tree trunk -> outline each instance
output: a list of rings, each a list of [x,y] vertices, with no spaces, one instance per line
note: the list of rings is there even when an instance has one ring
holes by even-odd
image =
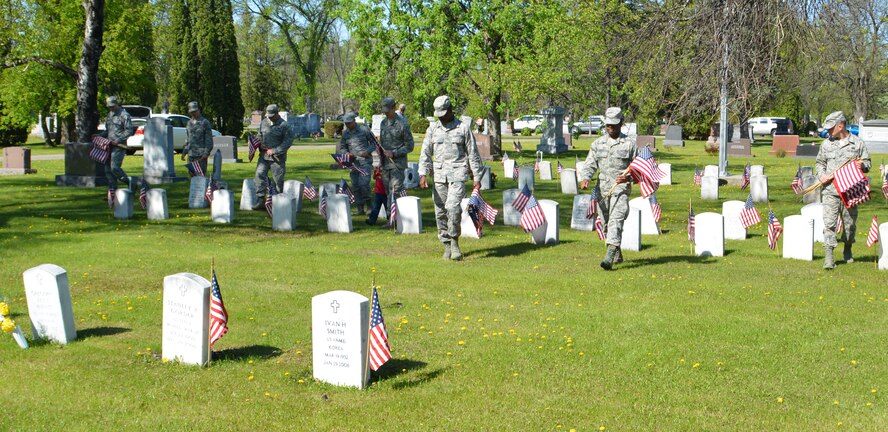
[[[76,127],[78,142],[89,142],[91,136],[97,129],[99,115],[97,109],[98,87],[98,76],[99,61],[102,51],[103,29],[105,0],[81,0],[85,11],[85,35],[82,47],[80,63],[78,69]]]
[[[48,110],[49,109],[44,109],[39,112],[38,117],[40,121],[40,124],[44,139],[44,142],[47,147],[54,147],[53,138],[51,135],[51,131],[47,125],[47,119],[45,116]]]
[[[488,128],[490,140],[490,153],[494,160],[500,159],[502,155],[502,141],[501,120],[502,116],[500,112],[500,108],[502,97],[500,93],[497,93],[492,99],[491,108],[487,114],[487,120],[489,124]]]

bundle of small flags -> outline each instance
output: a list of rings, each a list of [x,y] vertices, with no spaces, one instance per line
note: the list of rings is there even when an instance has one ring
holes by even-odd
[[[595,219],[594,224],[594,228],[599,237],[600,241],[606,238],[604,231],[602,218],[598,210],[598,193],[597,189],[593,188],[591,195],[589,204],[586,211],[585,217],[588,219]]]
[[[851,161],[838,169],[834,174],[834,180],[835,188],[847,209],[869,200],[870,185],[868,179],[863,173],[861,169],[855,161]]]
[[[475,226],[478,237],[481,237],[483,222],[485,219],[490,225],[494,224],[498,211],[487,203],[484,199],[479,189],[473,189],[467,207],[467,211]]]
[[[257,137],[251,133],[248,136],[248,161],[252,161],[254,159],[256,152],[261,148],[261,142],[258,137]]]
[[[206,176],[198,160],[193,161],[188,163],[186,167],[189,173],[190,177],[201,176]]]
[[[110,155],[111,141],[106,138],[97,135],[92,138],[92,145],[89,153],[89,157],[96,162],[103,164],[107,164],[110,159]]]
[[[340,154],[332,154],[331,155],[340,167],[353,171],[357,173],[362,176],[366,176],[368,175],[367,171],[363,169],[354,163],[354,159],[353,155],[349,153],[344,154]]]
[[[627,169],[632,176],[636,183],[638,183],[643,197],[648,197],[658,189],[660,180],[666,175],[659,169],[648,146],[644,146],[639,152],[635,159],[634,158]]]

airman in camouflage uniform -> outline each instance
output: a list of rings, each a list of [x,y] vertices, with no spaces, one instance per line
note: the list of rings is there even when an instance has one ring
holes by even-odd
[[[182,152],[182,161],[188,154],[188,162],[197,161],[205,174],[207,171],[207,162],[213,147],[212,127],[209,121],[201,115],[201,111],[197,102],[193,101],[188,104],[189,117],[191,117],[186,126],[186,142]]]
[[[380,155],[383,160],[380,165],[382,172],[382,179],[390,199],[394,199],[394,193],[399,192],[404,186],[404,172],[407,167],[407,155],[414,150],[414,142],[411,130],[408,122],[397,115],[395,111],[395,102],[393,98],[387,96],[382,102],[382,111],[386,117],[382,121],[380,127],[380,144],[384,152],[384,158]]]
[[[462,256],[458,243],[461,232],[461,201],[466,195],[465,183],[468,179],[468,171],[470,167],[474,177],[474,188],[479,188],[483,166],[471,128],[471,122],[459,119],[453,115],[451,102],[448,96],[440,96],[434,102],[434,114],[440,120],[430,124],[426,132],[421,151],[419,163],[420,188],[428,188],[427,176],[431,173],[434,177],[433,195],[439,239],[444,245],[444,259],[460,260]]]
[[[369,128],[365,125],[356,123],[356,113],[350,112],[343,116],[344,128],[337,153],[353,155],[355,165],[363,170],[366,174],[362,175],[352,169],[350,173],[351,182],[354,188],[355,202],[360,216],[365,214],[365,207],[370,208],[370,175],[372,171],[373,159],[373,153],[375,149],[375,138]]]
[[[105,165],[105,175],[109,185],[115,185],[117,181],[124,183],[129,185],[129,178],[126,173],[122,170],[122,163],[126,153],[126,147],[127,139],[134,134],[134,128],[131,117],[126,110],[121,107],[116,96],[109,96],[106,100],[106,105],[109,109],[109,113],[106,119],[105,126],[105,130],[100,133],[101,136],[107,138],[111,141],[113,146],[108,164]]]
[[[838,244],[836,231],[839,217],[842,217],[844,227],[842,240],[844,244],[843,258],[847,264],[853,262],[852,247],[855,240],[858,210],[856,206],[846,209],[835,188],[832,177],[835,171],[849,160],[856,159],[856,164],[866,173],[871,169],[871,161],[865,143],[859,138],[848,131],[845,117],[841,111],[836,111],[828,115],[823,124],[823,128],[828,130],[829,136],[821,145],[816,161],[816,170],[824,186],[822,190],[823,217],[824,227],[824,246],[825,250],[824,269],[833,269],[835,265],[833,250]]]
[[[628,214],[628,200],[631,189],[630,184],[631,177],[624,173],[636,155],[637,149],[635,140],[621,133],[621,127],[623,123],[623,113],[617,106],[606,109],[605,118],[606,133],[592,143],[582,171],[579,175],[581,189],[587,189],[595,173],[599,172],[598,183],[599,208],[606,225],[606,235],[607,253],[601,264],[602,269],[610,270],[614,264],[622,262],[621,244],[623,224]],[[611,190],[611,195],[604,196]]]
[[[287,152],[293,140],[290,126],[282,118],[279,114],[278,106],[274,103],[266,107],[266,118],[262,120],[259,130],[259,137],[261,141],[260,152],[256,168],[255,181],[258,203],[254,210],[264,209],[264,199],[268,191],[267,179],[270,170],[277,191],[282,192],[286,173],[286,166]]]

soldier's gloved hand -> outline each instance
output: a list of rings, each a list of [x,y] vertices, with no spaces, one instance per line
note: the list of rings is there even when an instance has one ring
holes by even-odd
[[[425,189],[429,188],[428,187],[427,177],[425,176],[420,176],[419,181],[420,188]]]
[[[370,152],[366,151],[362,151],[358,153],[358,156],[362,158],[369,158],[370,156]]]
[[[583,191],[584,190],[588,189],[590,181],[588,180],[582,180],[580,183],[580,187]]]

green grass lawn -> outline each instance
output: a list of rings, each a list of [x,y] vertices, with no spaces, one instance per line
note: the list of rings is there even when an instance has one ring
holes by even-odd
[[[1,430],[438,430],[605,431],[776,430],[888,430],[888,273],[874,270],[875,249],[865,247],[865,236],[874,213],[887,221],[886,203],[877,190],[860,211],[855,263],[822,271],[822,246],[815,244],[815,262],[785,260],[767,247],[766,225],[753,226],[746,241],[727,241],[724,258],[696,258],[685,230],[688,200],[693,198],[695,212],[720,211],[721,202],[703,202],[691,180],[695,165],[717,164],[717,158],[704,154],[702,141],[689,141],[685,148],[661,148],[655,156],[673,164],[673,186],[663,186],[657,194],[664,211],[660,236],[644,236],[642,252],[625,252],[626,262],[607,273],[597,266],[606,248],[594,233],[569,230],[571,196],[561,194],[558,181],[537,181],[537,197],[560,201],[560,245],[535,247],[518,227],[485,226],[484,239],[463,239],[464,262],[441,261],[429,189],[410,191],[422,198],[424,232],[417,236],[400,236],[355,217],[353,234],[328,234],[314,202],[304,204],[295,233],[272,232],[265,213],[238,211],[233,225],[212,224],[208,211],[187,209],[187,183],[167,186],[171,219],[150,222],[139,208],[133,220],[114,220],[106,206],[104,189],[56,188],[53,176],[63,172],[64,161],[34,161],[37,175],[0,178],[0,287],[17,321],[31,337],[21,272],[38,264],[54,263],[68,270],[79,340],[65,346],[37,342],[21,351],[9,335],[0,335],[0,368],[3,372]],[[340,288],[367,295],[375,273],[394,357],[365,391],[325,385],[312,380],[310,297]],[[230,333],[217,343],[215,359],[206,369],[161,362],[162,277],[188,271],[209,278],[213,258],[230,318]],[[814,160],[769,157],[770,140],[758,141],[749,162],[766,166],[773,209],[782,220],[803,206],[788,187],[799,163],[811,165]],[[339,180],[344,172],[328,170],[329,150],[292,150],[288,162],[288,179],[307,176],[316,184]],[[254,164],[225,164],[222,174],[239,196],[242,179],[253,177]],[[503,178],[500,163],[491,163],[501,181],[485,198],[501,209],[502,191],[517,184]],[[577,150],[559,156],[571,168],[576,154],[583,158],[592,139],[583,136]],[[730,185],[721,187],[722,200],[743,200],[748,193]],[[132,176],[141,174],[141,156],[127,156],[124,167]],[[521,161],[533,161],[532,139],[527,139]],[[731,170],[738,174],[748,159],[731,159]],[[504,145],[514,159],[510,139]]]

